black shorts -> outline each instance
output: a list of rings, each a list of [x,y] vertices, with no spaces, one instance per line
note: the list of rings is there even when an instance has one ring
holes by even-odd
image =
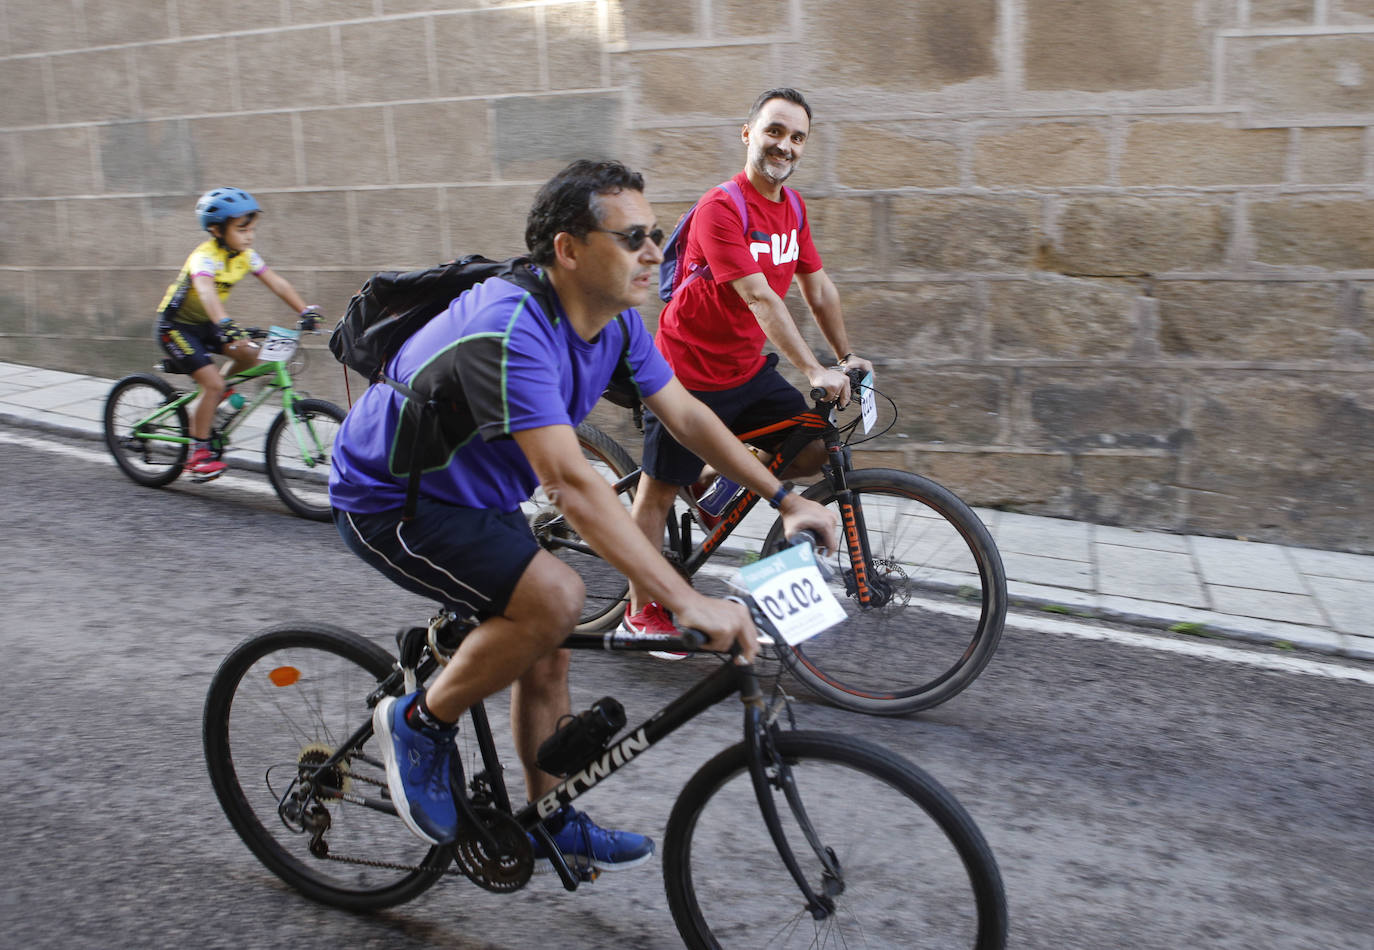
[[[402,588],[479,620],[503,613],[523,572],[540,549],[521,510],[507,514],[487,509],[465,508],[422,497],[418,501],[415,519],[403,522],[401,507],[375,514],[357,514],[334,509],[334,520],[341,536],[351,550]]]
[[[777,371],[778,354],[770,353],[760,371],[743,384],[730,389],[713,391],[691,391],[693,395],[712,409],[736,435],[782,421],[806,410],[810,407],[801,393]],[[652,413],[646,409],[642,465],[645,472],[653,478],[675,485],[688,485],[699,479],[704,462],[674,439]],[[787,429],[756,440],[752,443],[769,451],[777,450],[787,433]]]
[[[222,352],[226,341],[219,328],[211,323],[184,323],[166,320],[160,317],[157,327],[157,337],[162,348],[171,360],[170,368],[174,371],[189,374],[213,362],[209,354]]]

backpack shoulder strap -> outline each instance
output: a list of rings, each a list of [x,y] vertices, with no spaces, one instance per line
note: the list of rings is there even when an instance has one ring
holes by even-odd
[[[733,178],[717,186],[717,188],[725,192],[731,199],[740,217],[746,238],[748,234],[748,217],[746,200],[737,182]]]
[[[798,222],[799,231],[804,224],[804,212],[799,194],[794,190],[787,187],[783,186],[782,190],[789,203]]]

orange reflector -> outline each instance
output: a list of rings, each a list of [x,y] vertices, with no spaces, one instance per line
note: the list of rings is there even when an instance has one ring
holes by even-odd
[[[301,674],[297,668],[289,666],[283,666],[274,669],[268,673],[269,679],[275,686],[282,687],[290,686],[296,683],[300,678]]]

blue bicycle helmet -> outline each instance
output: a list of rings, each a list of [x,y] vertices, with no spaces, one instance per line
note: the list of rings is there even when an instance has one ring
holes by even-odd
[[[243,216],[260,210],[258,203],[250,194],[241,189],[233,187],[222,187],[210,190],[200,197],[196,205],[196,212],[201,228],[206,231],[212,224],[221,224],[231,218]]]

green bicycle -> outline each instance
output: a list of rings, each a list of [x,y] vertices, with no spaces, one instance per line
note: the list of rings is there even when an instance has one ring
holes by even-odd
[[[314,331],[302,322],[295,331],[273,326],[272,331],[251,330],[253,338],[265,339],[257,365],[227,378],[228,386],[240,392],[250,392],[237,407],[227,399],[217,411],[211,443],[216,452],[228,451],[234,437],[258,408],[279,397],[282,409],[267,429],[264,455],[266,474],[278,496],[292,512],[314,521],[331,519],[328,485],[333,442],[346,412],[334,403],[297,394],[290,367],[297,356],[301,329]],[[192,443],[187,408],[201,395],[198,388],[186,392],[152,373],[136,373],[118,380],[107,397],[103,416],[105,441],[120,469],[134,482],[147,487],[164,487],[180,477]],[[296,362],[298,373],[304,362]]]

